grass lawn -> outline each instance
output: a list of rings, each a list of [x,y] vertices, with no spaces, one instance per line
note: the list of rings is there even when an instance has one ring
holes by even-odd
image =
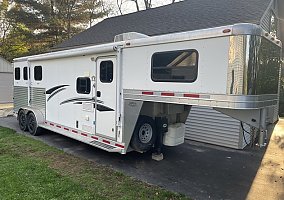
[[[150,185],[134,179],[107,167],[72,156],[31,138],[16,133],[12,130],[0,127],[0,199],[32,199],[66,199],[70,200],[77,199],[152,199],[187,199],[184,196],[170,192],[156,186]]]

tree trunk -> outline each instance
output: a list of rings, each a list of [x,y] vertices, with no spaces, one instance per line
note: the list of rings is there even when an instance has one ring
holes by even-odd
[[[137,0],[132,0],[135,2],[137,11],[140,11],[139,5]]]
[[[145,8],[146,10],[151,8],[151,0],[144,0]]]

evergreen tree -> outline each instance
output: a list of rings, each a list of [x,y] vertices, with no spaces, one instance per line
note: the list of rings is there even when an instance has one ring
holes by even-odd
[[[92,24],[94,20],[105,16],[108,11],[105,11],[102,6],[101,0],[3,0],[0,4],[0,23],[2,42],[0,46],[0,51],[4,57],[11,60],[14,57],[18,57],[19,55],[40,53],[45,51],[52,46],[61,42],[84,30]],[[15,37],[19,45],[12,47],[13,41],[9,41],[13,37]],[[19,48],[19,51],[15,51],[15,48]],[[22,45],[26,45],[24,49]]]

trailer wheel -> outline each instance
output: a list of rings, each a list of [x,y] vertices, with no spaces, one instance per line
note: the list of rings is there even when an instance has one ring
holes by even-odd
[[[145,116],[140,116],[138,119],[133,135],[131,140],[130,145],[133,149],[137,151],[141,151],[145,152],[151,149],[153,146],[156,140],[157,134],[156,135],[156,130],[154,122],[152,118]]]
[[[22,131],[27,131],[27,117],[24,111],[25,110],[21,110],[18,112],[18,116],[19,126]]]
[[[38,127],[38,126],[35,115],[34,116],[34,112],[33,114],[32,112],[28,114],[27,121],[27,126],[30,133],[30,134],[35,136],[39,135],[40,131],[40,127]]]

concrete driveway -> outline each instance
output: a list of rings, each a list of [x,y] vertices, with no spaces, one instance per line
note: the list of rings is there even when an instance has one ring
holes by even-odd
[[[149,153],[143,154],[132,152],[125,155],[121,155],[116,153],[109,153],[74,140],[46,130],[42,135],[34,138],[42,141],[50,145],[63,150],[68,153],[105,165],[109,166],[128,175],[149,183],[160,186],[169,190],[184,194],[194,199],[234,199],[239,200],[247,198],[249,193],[253,197],[250,191],[257,173],[261,166],[261,162],[266,149],[259,150],[253,149],[249,149],[245,151],[239,150],[235,150],[197,143],[188,141],[184,144],[177,147],[165,147],[164,154],[165,159],[160,162],[152,160]],[[29,135],[20,131],[15,117],[0,118],[0,126],[12,128],[18,132]],[[278,177],[273,177],[272,181],[277,180],[280,187],[284,182],[281,178],[280,182]],[[283,190],[279,192],[279,197],[284,198]],[[271,199],[264,195],[262,199]],[[278,166],[277,171],[281,171],[280,166]]]
[[[0,104],[0,117],[3,117],[13,114],[13,105],[12,103],[8,103],[6,104]]]

